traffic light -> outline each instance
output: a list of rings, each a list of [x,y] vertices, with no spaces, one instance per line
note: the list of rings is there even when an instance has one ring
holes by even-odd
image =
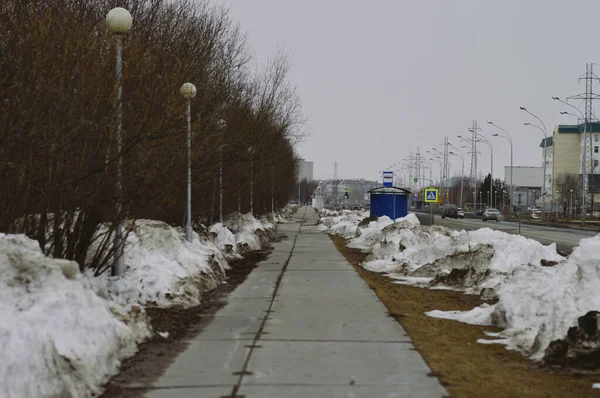
[[[347,192],[344,192],[344,198],[347,199],[349,198],[349,192],[345,191]]]

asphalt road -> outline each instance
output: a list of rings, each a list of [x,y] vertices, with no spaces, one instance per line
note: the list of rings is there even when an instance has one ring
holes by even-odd
[[[574,247],[578,245],[581,239],[596,236],[598,232],[565,228],[561,228],[537,225],[525,224],[521,224],[520,234],[529,238],[534,239],[544,244],[550,244],[556,242],[558,250],[569,253]],[[474,230],[486,227],[497,230],[513,234],[519,234],[519,226],[517,222],[500,221],[502,222],[489,221],[485,222],[480,219],[443,219],[439,216],[435,216],[434,224],[457,230]],[[429,215],[425,214],[417,214],[420,219],[429,221]]]

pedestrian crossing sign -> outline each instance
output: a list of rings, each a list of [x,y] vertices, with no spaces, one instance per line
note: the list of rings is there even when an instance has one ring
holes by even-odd
[[[429,189],[425,189],[425,194],[424,192],[425,198],[425,202],[437,202],[438,200],[438,190],[434,188],[427,188]]]

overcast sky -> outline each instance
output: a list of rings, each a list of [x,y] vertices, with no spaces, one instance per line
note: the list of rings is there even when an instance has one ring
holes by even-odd
[[[522,123],[536,121],[518,108],[524,106],[544,120],[550,134],[554,124],[576,123],[575,118],[558,114],[567,108],[552,100],[552,96],[564,97],[585,92],[585,85],[577,80],[585,71],[586,62],[600,62],[600,0],[412,0],[212,0],[230,5],[232,17],[249,33],[249,43],[260,65],[281,46],[287,50],[292,60],[291,82],[298,87],[309,126],[309,136],[298,148],[299,155],[314,162],[315,179],[333,177],[334,162],[338,162],[338,175],[343,178],[358,177],[381,180],[378,171],[405,158],[419,147],[422,151],[436,147],[440,149],[446,135],[455,146],[461,144],[456,134],[467,135],[473,119],[477,119],[484,135],[494,140],[494,175],[504,177],[504,166],[510,165],[510,150],[507,140],[490,137],[496,130],[485,122],[491,120],[511,133],[515,144],[514,165],[541,165],[541,132]],[[482,144],[478,169],[490,171],[489,149]],[[453,158],[451,175],[460,170],[460,158]],[[465,174],[470,172],[470,156],[465,153]],[[439,166],[434,166],[434,177],[439,174]],[[582,107],[582,102],[574,101],[575,106]]]

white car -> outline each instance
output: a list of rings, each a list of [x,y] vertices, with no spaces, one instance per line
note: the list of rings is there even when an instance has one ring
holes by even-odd
[[[493,219],[497,222],[499,222],[501,217],[501,213],[497,209],[493,208],[487,208],[484,212],[482,216],[482,221],[487,221]]]
[[[457,210],[457,214],[458,218],[463,218],[465,217],[464,212],[462,208],[458,208]]]

